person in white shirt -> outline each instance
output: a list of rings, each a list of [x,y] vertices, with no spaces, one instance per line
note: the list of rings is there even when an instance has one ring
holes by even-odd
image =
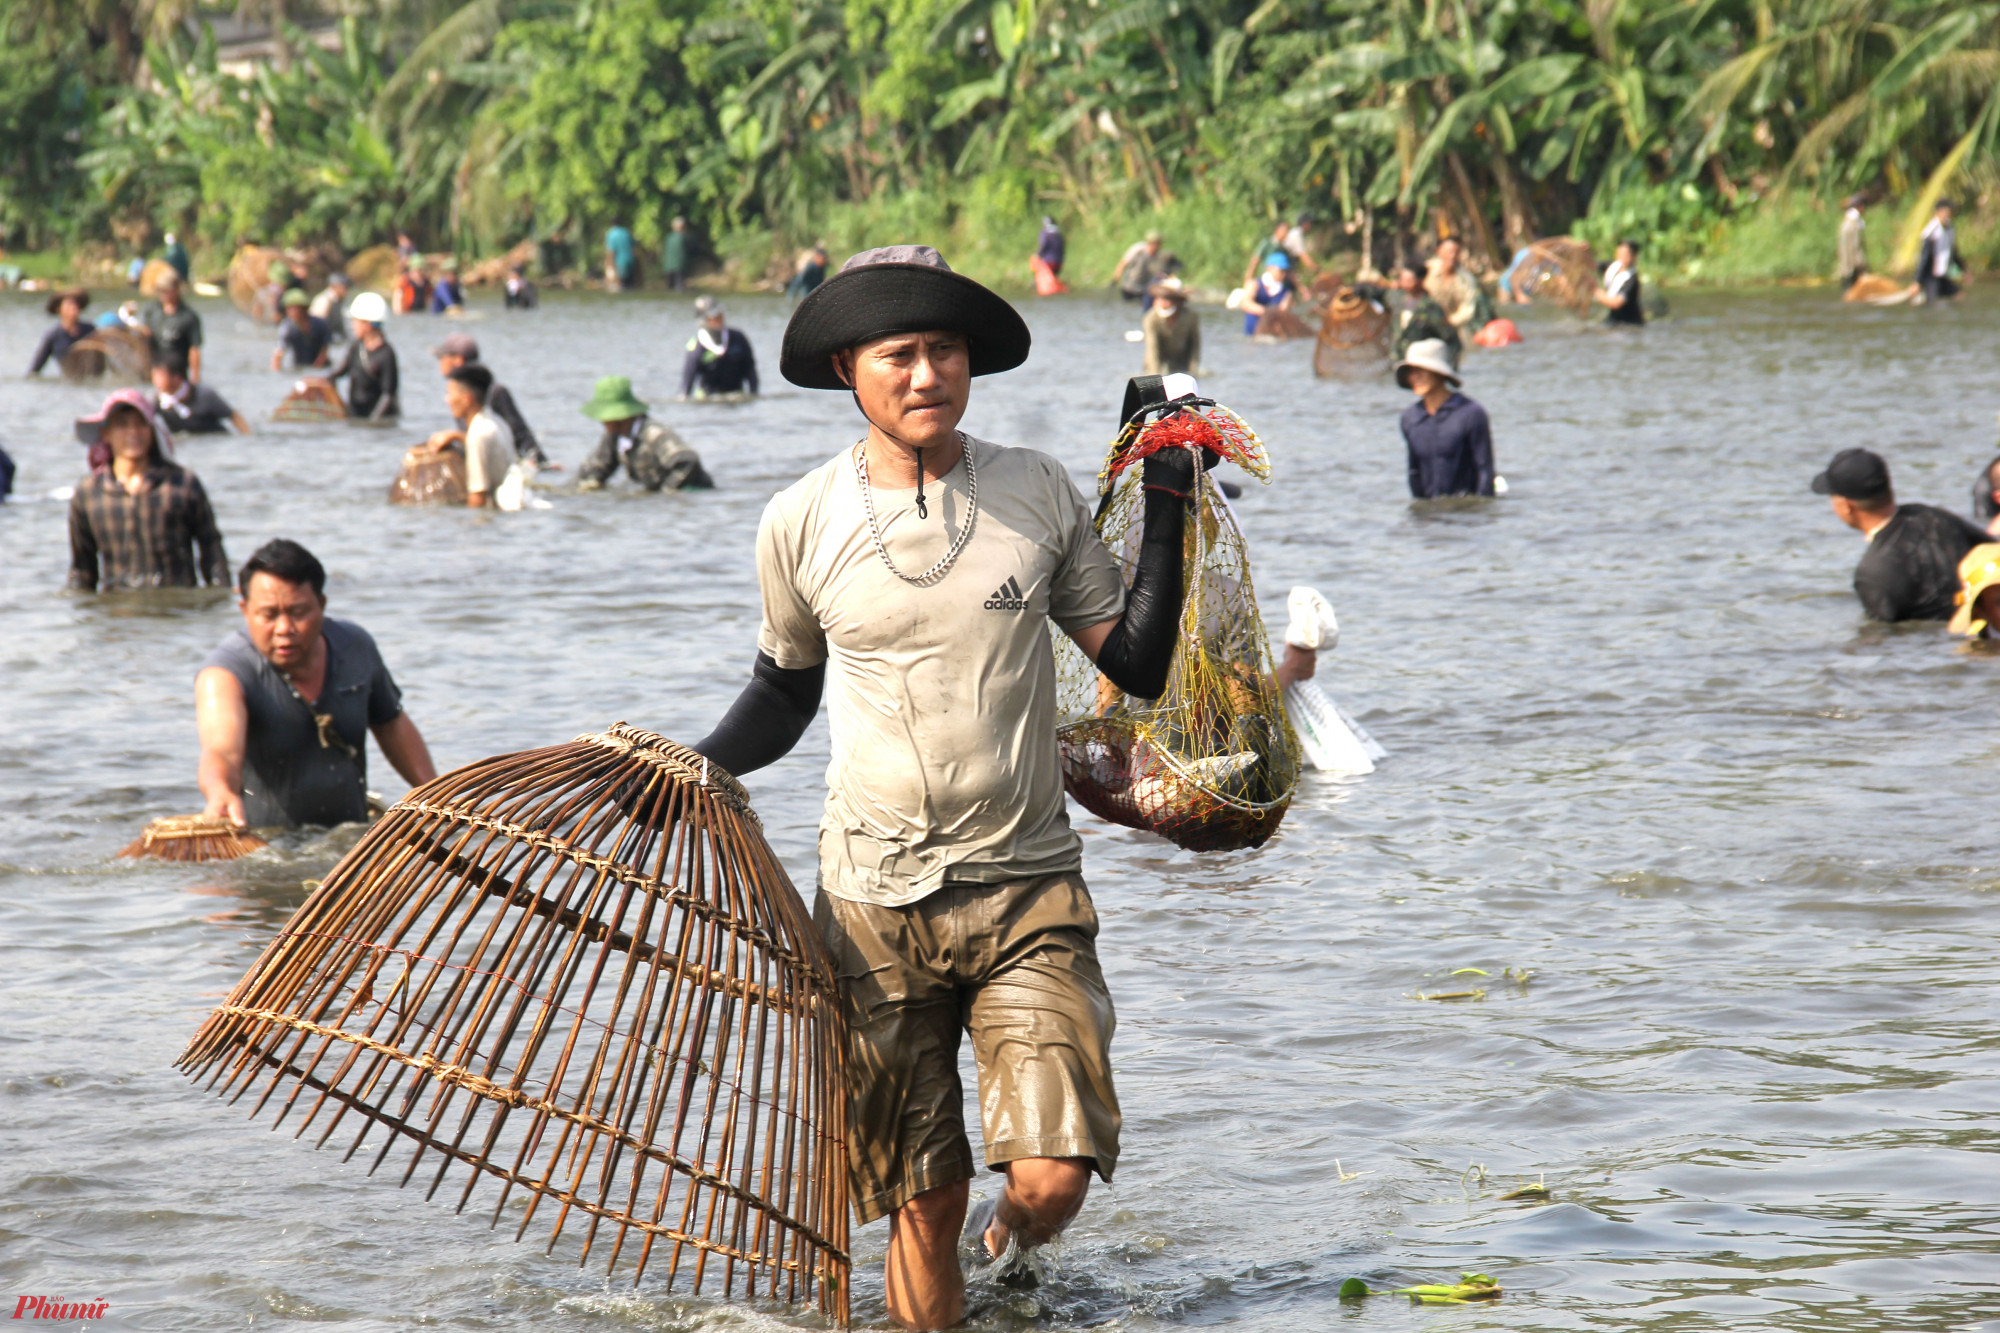
[[[1960,285],[1955,276],[1958,265],[1955,247],[1954,208],[1950,200],[1940,200],[1936,205],[1934,217],[1926,226],[1922,234],[1916,276],[1921,292],[1920,301],[1926,303],[1953,298],[1959,293]]]
[[[1641,326],[1646,322],[1642,306],[1640,279],[1636,269],[1637,242],[1623,239],[1617,246],[1614,261],[1605,269],[1601,288],[1595,295],[1596,302],[1608,308],[1607,322],[1614,325]]]
[[[331,332],[332,342],[345,341],[347,320],[345,310],[345,301],[350,288],[349,278],[343,273],[336,272],[329,276],[326,287],[312,298],[307,311],[312,316],[326,321]]]
[[[455,419],[466,421],[465,429],[436,432],[428,441],[431,451],[441,453],[456,445],[463,448],[466,464],[467,507],[484,508],[495,504],[494,495],[518,458],[511,430],[506,423],[484,409],[493,381],[492,371],[480,363],[470,363],[458,366],[445,376],[446,405]]]
[[[1851,288],[1857,280],[1868,272],[1865,241],[1866,221],[1861,209],[1864,197],[1857,193],[1847,198],[1838,238],[1838,275],[1843,289]]]

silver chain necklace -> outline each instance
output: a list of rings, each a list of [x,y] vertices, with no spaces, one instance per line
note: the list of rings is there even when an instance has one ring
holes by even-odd
[[[967,514],[960,531],[945,554],[923,573],[914,576],[906,574],[896,567],[887,550],[873,505],[867,466],[865,440],[856,448],[856,466],[867,518],[878,555],[890,572],[903,581],[919,587],[930,587],[943,579],[961,554],[976,524],[977,510],[976,471],[970,447],[963,434],[959,432],[958,439],[967,476]],[[923,460],[919,450],[918,466],[920,483]]]

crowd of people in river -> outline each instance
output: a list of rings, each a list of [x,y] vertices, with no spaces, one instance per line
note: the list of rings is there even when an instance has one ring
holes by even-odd
[[[1033,1282],[1021,1254],[1055,1239],[1118,1160],[1121,1124],[1109,1055],[1112,1005],[1096,955],[1097,921],[1061,796],[1049,624],[1065,632],[1118,692],[1158,699],[1181,634],[1185,526],[1199,479],[1193,449],[1164,448],[1143,458],[1143,516],[1129,584],[1064,468],[1043,453],[980,442],[959,431],[974,377],[1021,366],[1032,342],[1018,311],[923,246],[902,246],[860,254],[799,299],[786,332],[779,370],[798,387],[852,393],[869,434],[779,494],[765,511],[755,546],[763,614],[750,685],[693,752],[739,776],[774,763],[798,744],[833,676],[834,745],[815,921],[837,961],[853,1043],[850,1126],[856,1209],[863,1221],[892,1218],[886,1299],[891,1317],[912,1330],[948,1327],[965,1313],[964,1255],[1008,1281]],[[367,738],[411,785],[437,776],[430,752],[374,639],[359,625],[327,616],[325,568],[301,544],[269,540],[232,577],[242,620],[195,674],[197,781],[209,814],[238,825],[330,825],[367,819]],[[169,282],[141,317],[154,354],[152,391],[120,388],[75,426],[91,462],[70,503],[73,588],[231,585],[224,543],[201,480],[173,459],[173,435],[249,425],[201,376],[202,323]],[[1926,504],[1898,503],[1886,462],[1867,449],[1843,449],[1810,484],[1869,544],[1853,582],[1873,620],[1945,619],[1961,634],[2000,638],[2000,458],[1982,470],[1974,500],[1987,528]],[[1420,499],[1500,493],[1488,413],[1463,392],[1463,330],[1492,315],[1489,297],[1449,240],[1374,297],[1396,312],[1394,378],[1415,397],[1400,419],[1411,493]],[[462,454],[469,506],[490,507],[514,469],[554,465],[471,335],[454,331],[433,349],[453,427],[430,435],[422,451]],[[353,420],[395,419],[403,394],[383,296],[363,291],[344,304],[352,340],[332,365],[333,320],[288,291],[273,366],[345,380]],[[603,430],[579,477],[588,491],[624,473],[647,490],[712,486],[699,457],[620,376],[604,376],[580,410]],[[1117,282],[1145,302],[1147,371],[1179,373],[1199,365],[1201,325],[1172,258],[1155,234],[1126,253]],[[684,397],[756,394],[756,353],[715,297],[702,297],[681,373]],[[1245,311],[1260,324],[1294,297],[1293,273],[1320,269],[1298,227],[1282,225],[1251,260]],[[982,1079],[987,1165],[1006,1177],[1000,1193],[975,1205],[956,1063],[960,1028],[970,1029]],[[1636,246],[1624,244],[1596,296],[1614,323],[1642,323]],[[89,294],[62,293],[44,350],[78,326]],[[915,662],[935,687],[917,695],[902,686]],[[997,585],[1018,590],[998,603],[960,594]]]

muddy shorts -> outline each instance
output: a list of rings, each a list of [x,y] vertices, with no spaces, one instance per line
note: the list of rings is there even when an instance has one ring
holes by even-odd
[[[853,1196],[862,1223],[885,1216],[918,1194],[977,1174],[965,1131],[959,1058],[961,1032],[970,1032],[976,1061],[987,1166],[996,1170],[1022,1157],[1089,1158],[1107,1182],[1116,1163],[1120,1118],[1107,1055],[1116,1020],[1094,949],[1099,922],[1083,879],[1073,872],[997,884],[948,884],[913,905],[884,907],[817,894],[814,916],[832,952],[855,1045],[848,1071]]]

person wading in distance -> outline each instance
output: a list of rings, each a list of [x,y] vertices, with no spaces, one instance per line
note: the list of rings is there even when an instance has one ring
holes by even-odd
[[[778,760],[798,742],[829,683],[832,748],[815,917],[832,953],[854,1044],[849,1066],[850,1172],[859,1220],[889,1219],[887,1309],[907,1329],[946,1329],[965,1314],[960,1237],[1006,1281],[1033,1281],[1020,1255],[1056,1236],[1082,1207],[1093,1172],[1109,1180],[1117,1159],[1120,1120],[1108,1057],[1115,1016],[1094,949],[1098,924],[1062,799],[1051,621],[1126,693],[1152,699],[1164,691],[1180,614],[1182,537],[1196,461],[1187,449],[1167,449],[1144,460],[1145,529],[1129,593],[1066,469],[1043,453],[982,442],[959,431],[974,376],[1012,370],[1028,358],[1030,333],[1011,305],[949,267],[932,247],[904,245],[860,253],[795,309],[784,336],[781,371],[794,385],[852,393],[868,433],[769,502],[756,539],[763,617],[752,681],[697,751],[738,776]],[[966,1218],[975,1163],[964,1131],[957,1054],[964,1031],[975,1048],[988,1168],[1006,1174],[1005,1191]]]

